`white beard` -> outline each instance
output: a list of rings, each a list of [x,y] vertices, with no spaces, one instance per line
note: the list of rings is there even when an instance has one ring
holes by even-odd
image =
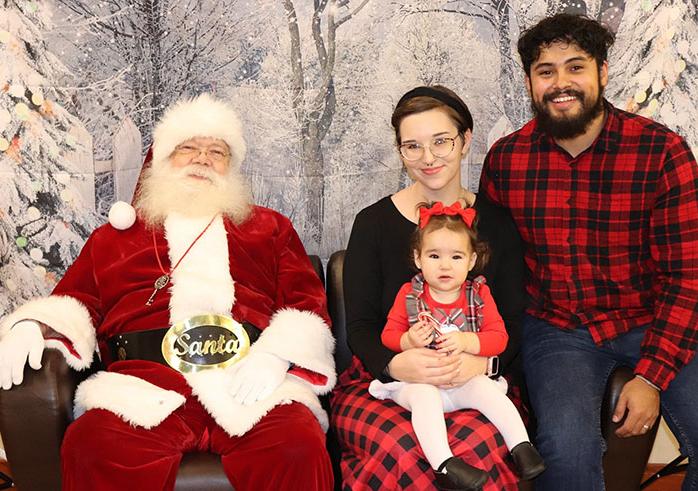
[[[231,170],[225,175],[220,175],[210,168],[195,164],[177,169],[170,166],[168,162],[162,162],[158,165],[154,164],[145,170],[139,191],[135,201],[135,206],[149,226],[161,225],[170,213],[175,212],[189,217],[212,216],[218,213],[228,216],[235,223],[242,223],[250,214],[252,201],[251,194],[248,187],[239,173]],[[205,179],[193,179],[192,175],[203,177]]]

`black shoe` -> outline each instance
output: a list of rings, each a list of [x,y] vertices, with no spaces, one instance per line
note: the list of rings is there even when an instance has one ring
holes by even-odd
[[[514,447],[511,452],[515,465],[519,472],[520,477],[524,480],[530,480],[536,477],[544,471],[546,467],[542,458],[533,445],[529,442],[522,442]]]
[[[441,490],[456,490],[479,491],[488,478],[488,474],[484,471],[474,467],[466,463],[462,460],[456,457],[451,457],[441,464],[435,474],[437,487]]]

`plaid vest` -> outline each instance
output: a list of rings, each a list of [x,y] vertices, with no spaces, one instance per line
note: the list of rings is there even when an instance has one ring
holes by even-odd
[[[441,325],[450,324],[457,326],[460,331],[469,332],[479,332],[483,318],[482,307],[484,302],[479,294],[480,286],[486,282],[484,276],[480,275],[472,280],[466,280],[465,284],[466,308],[443,309],[439,307],[429,308],[424,299],[424,276],[419,272],[411,281],[411,290],[406,296],[406,304],[408,320],[410,326],[417,322],[419,312],[426,312],[432,315]]]

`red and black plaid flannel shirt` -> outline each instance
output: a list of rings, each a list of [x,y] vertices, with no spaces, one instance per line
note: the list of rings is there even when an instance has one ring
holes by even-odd
[[[516,132],[497,141],[487,156],[480,183],[481,190],[492,200],[510,210],[526,245],[527,288],[530,298],[528,312],[561,328],[587,326],[595,342],[599,344],[637,327],[649,325],[642,347],[642,355],[635,372],[665,390],[679,369],[693,358],[698,341],[698,169],[694,156],[682,138],[656,122],[617,109],[606,102],[607,119],[600,135],[590,148],[573,158],[548,136],[537,129],[535,119]]]

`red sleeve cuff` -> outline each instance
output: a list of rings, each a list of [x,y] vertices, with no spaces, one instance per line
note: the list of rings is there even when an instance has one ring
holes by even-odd
[[[641,376],[654,385],[662,390],[666,390],[671,382],[676,376],[676,371],[673,369],[665,365],[647,358],[642,358],[638,363],[635,369],[634,373]]]
[[[313,385],[324,386],[327,382],[327,378],[326,376],[310,370],[297,366],[293,366],[289,369],[289,373],[302,379],[308,382]]]

